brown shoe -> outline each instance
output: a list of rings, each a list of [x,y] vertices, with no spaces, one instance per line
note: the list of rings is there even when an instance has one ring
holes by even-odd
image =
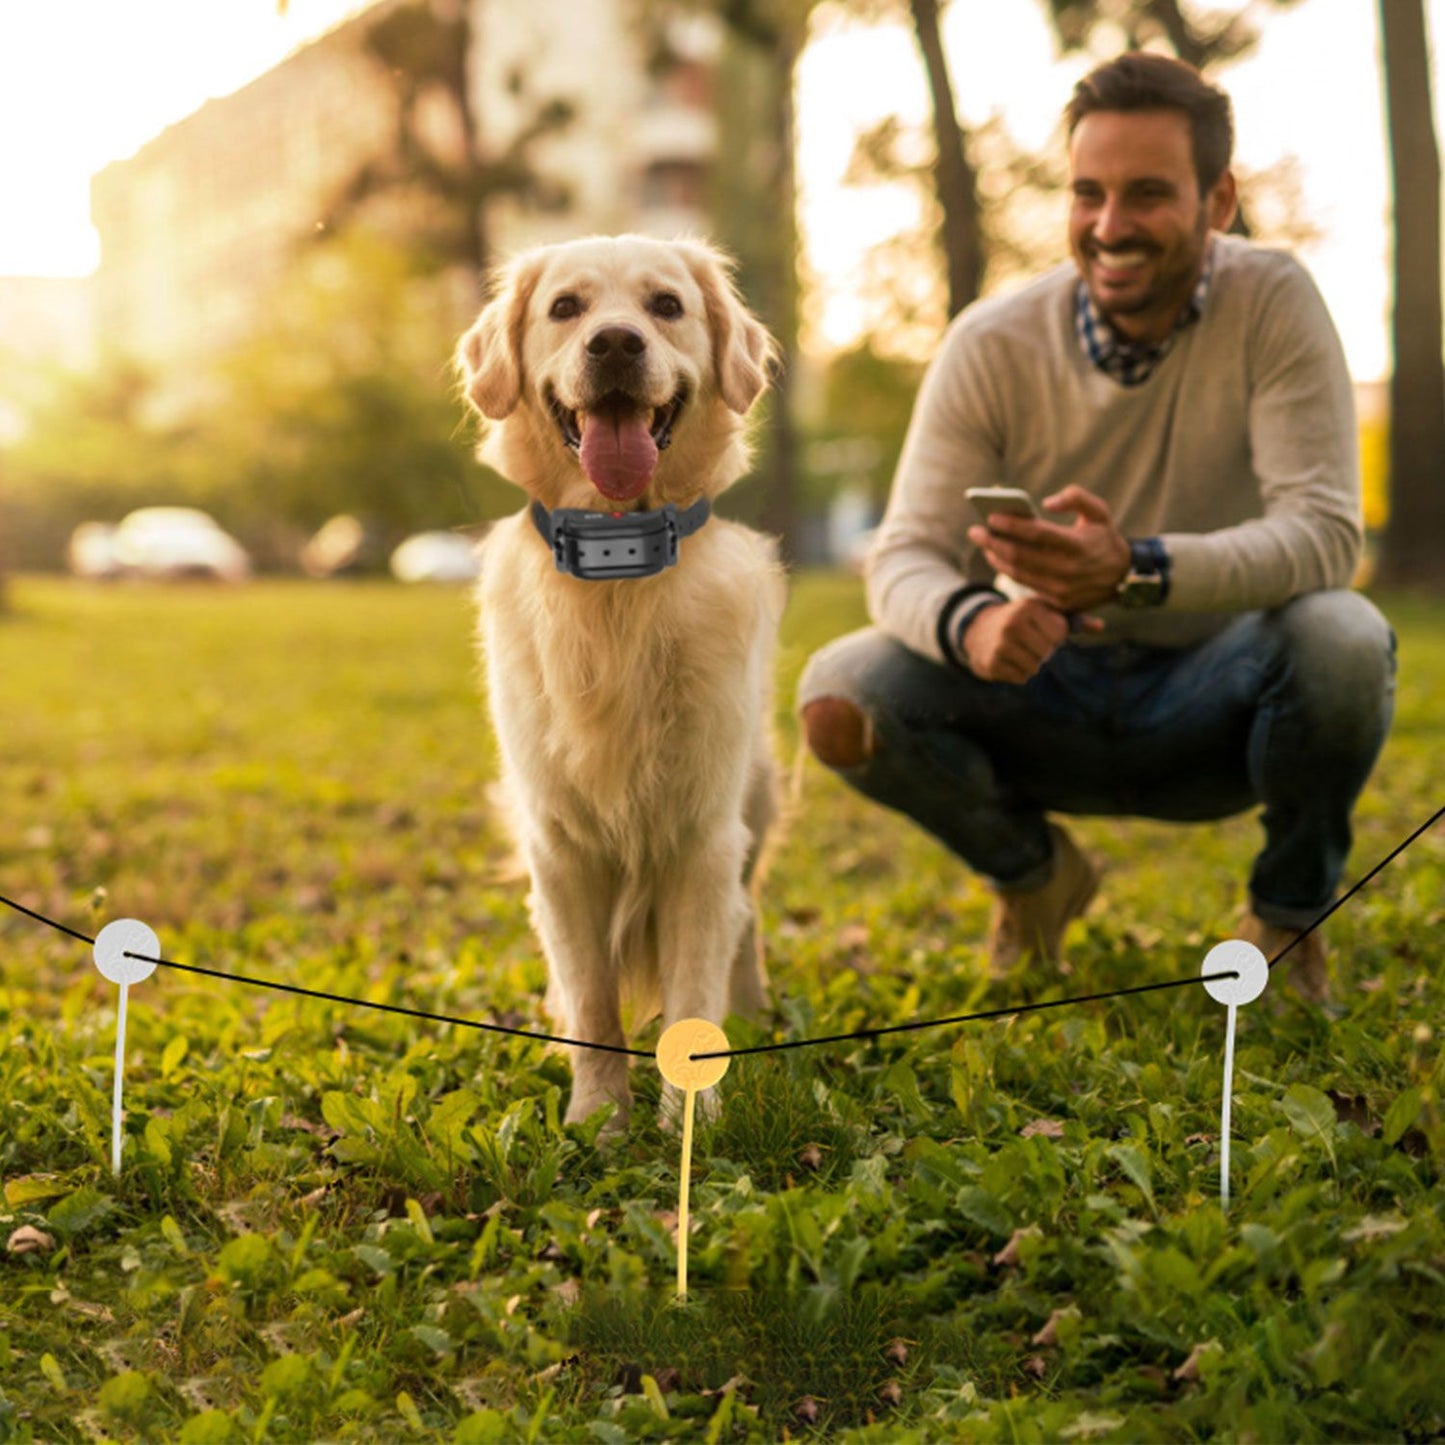
[[[1332,1001],[1327,965],[1327,951],[1322,934],[1317,929],[1295,943],[1302,930],[1271,925],[1258,917],[1251,908],[1245,908],[1238,925],[1238,937],[1258,948],[1268,961],[1274,959],[1288,948],[1289,952],[1279,961],[1278,971],[1300,997],[1310,1002],[1324,1004]]]
[[[998,890],[990,934],[990,977],[1005,978],[1024,962],[1033,959],[1056,965],[1062,961],[1062,937],[1069,923],[1083,914],[1097,893],[1101,870],[1079,849],[1065,829],[1050,823],[1049,830],[1053,843],[1053,871],[1047,883],[1034,890]]]

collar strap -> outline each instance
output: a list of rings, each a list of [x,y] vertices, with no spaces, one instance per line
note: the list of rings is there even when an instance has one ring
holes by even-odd
[[[633,513],[610,513],[580,509],[560,508],[550,512],[535,500],[530,507],[531,520],[553,554],[558,571],[585,580],[640,578],[654,575],[677,563],[680,539],[698,531],[707,522],[712,508],[705,496],[681,512],[672,502],[659,509]]]

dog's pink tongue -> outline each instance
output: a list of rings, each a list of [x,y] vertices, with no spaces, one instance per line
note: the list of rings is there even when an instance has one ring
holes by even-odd
[[[580,463],[588,478],[599,491],[613,500],[630,500],[645,491],[657,464],[659,451],[648,429],[646,413],[624,415],[608,413],[596,414],[584,414],[580,450]]]

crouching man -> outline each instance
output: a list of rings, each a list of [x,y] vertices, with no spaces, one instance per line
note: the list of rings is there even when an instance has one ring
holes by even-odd
[[[1291,255],[1222,234],[1235,213],[1230,100],[1187,64],[1136,52],[1102,65],[1078,84],[1068,108],[1071,261],[1016,294],[971,305],[952,325],[921,387],[889,505],[865,571],[872,627],[837,640],[809,660],[798,698],[811,752],[866,796],[910,816],[991,883],[997,896],[990,943],[993,972],[1002,976],[1030,957],[1059,960],[1065,927],[1090,904],[1098,871],[1050,814],[1138,816],[1186,823],[1220,818],[1261,804],[1265,843],[1253,866],[1240,934],[1273,957],[1332,902],[1351,843],[1351,811],[1381,749],[1393,710],[1394,636],[1373,604],[1348,588],[1361,551],[1360,488],[1352,391],[1340,343],[1315,285]],[[1317,930],[1290,953],[1285,974],[1305,997],[1327,997],[1326,947]],[[1036,519],[976,514],[964,492],[978,486],[1021,488],[1042,510]]]

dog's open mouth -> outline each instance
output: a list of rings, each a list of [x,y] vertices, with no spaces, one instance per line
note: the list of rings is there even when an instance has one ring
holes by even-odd
[[[611,392],[584,410],[568,409],[553,392],[547,399],[563,443],[578,455],[579,463],[594,487],[613,500],[631,500],[645,491],[656,468],[660,452],[669,445],[673,427],[687,400],[685,390],[681,390],[666,404],[657,408],[640,407],[636,399],[622,392]]]

